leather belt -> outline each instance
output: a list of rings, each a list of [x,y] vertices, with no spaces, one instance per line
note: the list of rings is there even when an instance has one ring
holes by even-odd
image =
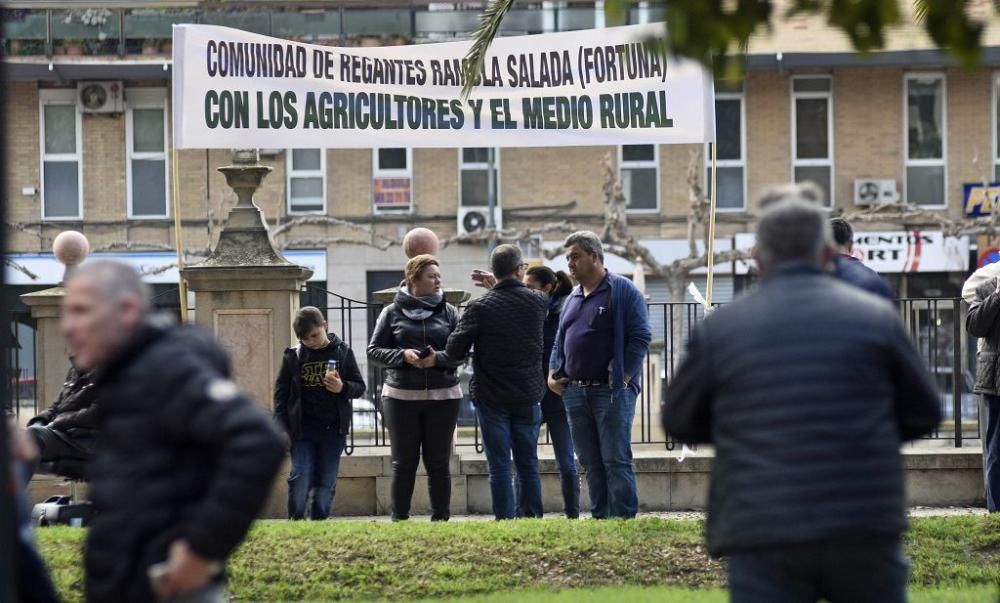
[[[571,380],[570,383],[579,387],[592,387],[597,386],[608,385],[609,381],[606,379],[584,379],[582,380]]]

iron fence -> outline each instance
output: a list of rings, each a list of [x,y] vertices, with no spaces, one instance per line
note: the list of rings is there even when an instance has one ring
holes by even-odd
[[[969,367],[975,364],[966,351],[975,343],[964,335],[962,299],[899,299],[900,312],[907,329],[928,365],[940,389],[944,422],[928,438],[961,447],[964,441],[979,438],[979,417],[976,397],[972,392],[973,379]],[[677,444],[662,432],[659,415],[663,392],[675,373],[689,333],[705,315],[704,306],[693,302],[651,302],[647,304],[653,331],[653,341],[644,366],[644,388],[637,401],[631,443],[661,445],[673,451]],[[357,301],[326,290],[330,303],[326,309],[329,326],[351,346],[366,375],[367,397],[354,401],[354,417],[346,452],[351,455],[355,449],[389,445],[389,435],[382,415],[380,395],[384,371],[368,362],[366,356],[367,342],[384,305]],[[473,403],[468,394],[471,375],[471,361],[460,368],[460,378],[465,395],[462,402],[456,445],[482,451],[482,442]],[[540,442],[549,443],[548,432],[543,428]]]
[[[6,374],[9,381],[7,390],[8,395],[4,402],[4,415],[14,416],[20,421],[23,412],[29,417],[38,413],[37,388],[35,366],[36,333],[35,322],[28,311],[17,311],[7,310],[8,328],[4,348],[4,360],[6,364]]]
[[[977,397],[973,394],[976,339],[968,337],[963,326],[964,308],[960,298],[917,298],[898,300],[900,313],[908,332],[929,367],[941,393],[943,423],[927,438],[960,447],[967,441],[980,439],[980,417]],[[651,302],[647,304],[653,331],[653,341],[644,366],[644,388],[638,399],[632,434],[632,444],[662,445],[672,451],[676,445],[660,428],[659,412],[664,390],[674,375],[690,330],[705,316],[704,306],[691,302]],[[389,446],[389,434],[384,421],[380,396],[385,372],[367,361],[366,348],[376,321],[383,308],[382,304],[351,299],[321,288],[308,286],[314,292],[327,296],[326,313],[330,328],[351,346],[366,378],[367,388],[365,397],[354,400],[354,412],[346,451],[349,455],[359,448]],[[23,413],[37,414],[38,406],[35,370],[36,333],[34,321],[27,311],[8,312],[9,334],[5,351],[11,394],[4,402],[6,412],[19,416]],[[472,372],[470,360],[458,370],[465,395],[461,404],[457,445],[482,451],[482,442],[473,403],[468,394]],[[550,440],[544,427],[540,440],[546,444]]]

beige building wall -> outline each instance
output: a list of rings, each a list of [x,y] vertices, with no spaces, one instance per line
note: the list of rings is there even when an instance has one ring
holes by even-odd
[[[55,234],[67,228],[80,229],[89,236],[95,250],[122,243],[173,245],[173,219],[127,220],[125,119],[123,115],[84,115],[82,165],[84,216],[83,222],[41,222],[40,195],[23,196],[22,187],[40,187],[38,82],[9,82],[6,126],[9,134],[6,195],[9,200],[10,252],[47,251]],[[904,190],[903,68],[847,68],[827,71],[833,75],[834,165],[836,207],[853,212],[853,181],[858,178],[891,178]],[[601,160],[607,152],[617,161],[617,148],[589,147],[501,149],[499,153],[500,202],[506,227],[523,228],[538,222],[568,219],[581,228],[599,228],[604,213]],[[328,216],[359,223],[393,239],[415,225],[429,226],[445,237],[455,235],[459,198],[459,154],[457,149],[414,149],[412,156],[414,212],[400,215],[372,216],[372,150],[326,150]],[[791,179],[791,77],[799,72],[750,71],[744,85],[746,152],[747,212],[720,214],[718,232],[724,237],[753,228],[753,200],[765,186]],[[962,184],[992,177],[993,71],[947,69],[948,215],[961,216]],[[217,168],[230,162],[229,150],[185,150],[178,153],[179,187],[185,247],[198,250],[209,244],[209,219],[220,222],[236,200]],[[631,225],[641,237],[684,238],[689,201],[687,173],[693,154],[699,157],[698,178],[705,179],[703,145],[678,145],[659,148],[660,213],[629,216]],[[257,202],[271,224],[288,222],[286,152],[261,157],[272,170],[257,195]],[[278,239],[302,247],[330,247],[331,251],[343,241],[368,238],[361,230],[322,224],[296,227]],[[543,205],[560,206],[574,202],[573,209],[537,218],[524,209]],[[144,82],[163,87],[167,82]]]

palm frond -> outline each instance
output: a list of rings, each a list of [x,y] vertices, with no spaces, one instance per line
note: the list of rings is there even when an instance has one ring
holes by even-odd
[[[473,33],[473,42],[463,62],[464,78],[464,83],[462,91],[462,99],[467,98],[473,89],[479,82],[480,74],[483,68],[487,52],[496,36],[505,17],[514,4],[514,0],[490,0],[486,8],[480,16],[479,24]]]
[[[914,23],[921,24],[925,22],[929,9],[929,0],[913,0],[913,19]]]

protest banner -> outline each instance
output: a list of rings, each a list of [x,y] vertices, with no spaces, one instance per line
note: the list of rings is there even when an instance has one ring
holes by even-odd
[[[647,47],[643,42],[663,32],[660,24],[500,38],[493,42],[477,85],[466,99],[461,96],[464,79],[462,66],[470,41],[372,48],[330,47],[283,40],[223,27],[186,24],[174,26],[173,135],[176,148],[243,148],[512,147],[706,143],[714,140],[714,99],[712,78],[697,62],[672,60]]]
[[[711,302],[714,258],[716,168],[713,78],[700,63],[664,56],[646,43],[663,35],[662,23],[502,38],[493,41],[471,93],[463,98],[464,63],[471,41],[371,48],[331,47],[277,39],[239,30],[208,25],[184,24],[173,27],[173,99],[174,148],[419,148],[576,146],[709,143],[711,172],[707,300]],[[375,182],[375,206],[389,207],[409,202],[409,179],[383,179]]]

